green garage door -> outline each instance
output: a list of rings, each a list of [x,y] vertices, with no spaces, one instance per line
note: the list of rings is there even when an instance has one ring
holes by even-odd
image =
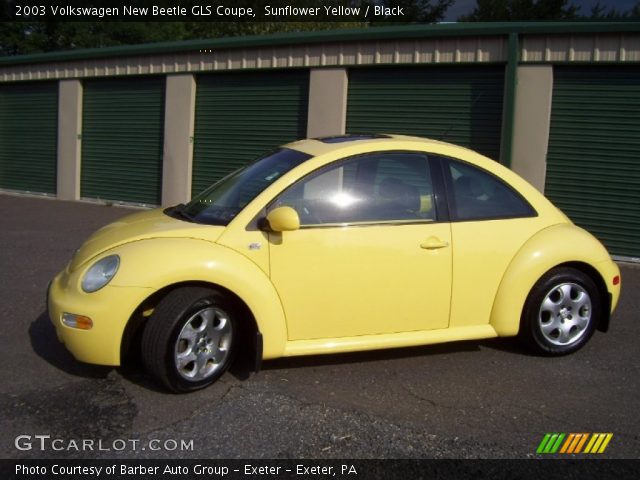
[[[608,67],[554,67],[554,83],[545,194],[576,223],[588,229],[607,246],[612,254],[640,258],[640,67]]]
[[[90,80],[84,83],[82,148],[81,197],[149,204],[160,204],[161,198],[165,77],[140,77],[138,78]]]
[[[197,78],[194,144],[193,179],[192,192],[195,195],[214,182],[265,153],[284,143],[306,137],[309,74],[307,70],[202,75]]]
[[[41,193],[56,194],[57,122],[58,82],[44,82],[26,83],[0,85],[0,188]]]
[[[501,128],[504,82],[504,66],[486,66],[482,67],[429,67],[354,69],[349,72],[347,115],[347,133],[394,133],[416,135],[439,139],[472,148],[494,159],[498,159],[500,152]]]

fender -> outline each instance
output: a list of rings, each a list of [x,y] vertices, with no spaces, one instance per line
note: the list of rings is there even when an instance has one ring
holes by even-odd
[[[562,223],[545,228],[534,235],[525,243],[511,261],[500,283],[493,305],[490,322],[499,336],[515,336],[519,330],[521,315],[527,296],[538,279],[552,268],[564,263],[573,262],[584,262],[594,267],[602,277],[611,292],[612,287],[607,280],[613,264],[606,249],[593,235],[571,223]],[[616,301],[619,290],[613,293]]]
[[[253,262],[229,248],[204,240],[189,238],[151,238],[121,245],[103,254],[117,253],[121,257],[119,270],[110,284],[115,287],[147,287],[154,293],[169,285],[185,282],[199,281],[216,284],[233,292],[244,301],[253,314],[263,339],[263,359],[282,357],[287,340],[286,320],[280,299],[268,276]],[[148,296],[140,300],[138,304],[145,300]]]

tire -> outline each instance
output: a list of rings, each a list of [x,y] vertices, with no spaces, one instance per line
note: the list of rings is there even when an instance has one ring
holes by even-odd
[[[558,356],[572,353],[583,347],[591,337],[602,314],[602,301],[597,287],[592,279],[581,271],[567,267],[557,267],[544,274],[533,287],[525,303],[521,319],[520,338],[536,353],[551,356]]]
[[[216,381],[231,365],[236,353],[239,334],[237,309],[225,296],[216,291],[200,287],[185,287],[173,291],[160,301],[144,328],[141,346],[142,360],[148,372],[158,381],[172,391],[178,393],[194,391],[205,387]]]

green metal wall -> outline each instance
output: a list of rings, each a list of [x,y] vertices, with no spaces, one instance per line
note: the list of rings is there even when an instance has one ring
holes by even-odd
[[[56,194],[58,98],[58,82],[24,82],[19,84],[0,85],[0,188],[24,191]]]
[[[161,204],[163,149],[165,76],[116,79],[88,80],[84,82],[81,179],[81,197],[151,204]]]
[[[501,128],[505,66],[451,67],[381,67],[350,70],[347,109],[347,133],[398,133],[430,137],[469,147],[497,160],[500,152]]]
[[[573,67],[555,66],[554,71],[554,82],[545,194],[575,222],[589,230],[605,244],[612,254],[640,258],[640,129],[640,66],[626,67],[609,66],[603,67]]]
[[[196,97],[192,194],[196,194],[234,170],[252,161],[261,155],[284,143],[306,137],[309,75],[308,69],[283,71],[198,75]]]

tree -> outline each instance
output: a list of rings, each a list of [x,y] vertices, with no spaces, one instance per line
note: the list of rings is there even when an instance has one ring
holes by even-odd
[[[634,7],[627,11],[619,11],[615,8],[611,8],[607,9],[607,7],[598,2],[591,9],[590,19],[605,20],[624,19],[628,20],[632,19],[636,19],[640,17],[640,0],[639,0]]]
[[[402,18],[390,17],[377,18],[370,22],[373,24],[380,22],[388,23],[390,21],[404,23],[432,23],[440,21],[444,18],[446,12],[455,0],[387,0],[381,1],[364,2],[372,5],[379,5],[389,7],[398,7],[402,8],[403,14]]]
[[[163,41],[175,38],[180,39],[184,34],[184,27],[181,23],[165,22],[67,22],[46,21],[36,21],[32,22],[4,22],[0,31],[0,55],[13,55],[34,53],[81,48],[91,48],[147,42]]]
[[[435,22],[441,20],[454,0],[326,0],[321,4],[316,0],[296,0],[295,6],[343,5],[358,6],[375,5],[402,7],[404,14],[402,18],[381,17],[368,21],[332,22],[252,21],[224,22],[196,21],[131,22],[87,22],[42,20],[38,17],[32,17],[23,22],[4,22],[0,24],[0,56],[45,52],[84,48],[94,48],[155,42],[197,39],[210,39],[242,35],[268,34],[278,32],[363,27],[388,23]],[[233,6],[250,6],[260,13],[265,5],[291,4],[290,0],[237,0]],[[0,0],[0,13],[3,19],[10,19],[15,7],[16,0]],[[160,5],[166,3],[170,6],[176,3],[170,0],[130,0],[130,4],[138,6]],[[113,6],[112,0],[92,0],[90,6]],[[68,0],[68,4],[87,6],[85,0]],[[179,4],[186,6],[196,0],[184,0]]]
[[[578,17],[579,8],[571,3],[570,0],[477,0],[477,4],[475,8],[469,15],[463,16],[458,20],[463,21],[508,21],[563,20],[574,19]]]
[[[0,56],[39,53],[54,51],[104,47],[158,42],[200,39],[212,39],[244,35],[255,35],[282,32],[364,27],[364,23],[354,22],[179,22],[66,22],[45,21],[41,22],[0,22]]]

